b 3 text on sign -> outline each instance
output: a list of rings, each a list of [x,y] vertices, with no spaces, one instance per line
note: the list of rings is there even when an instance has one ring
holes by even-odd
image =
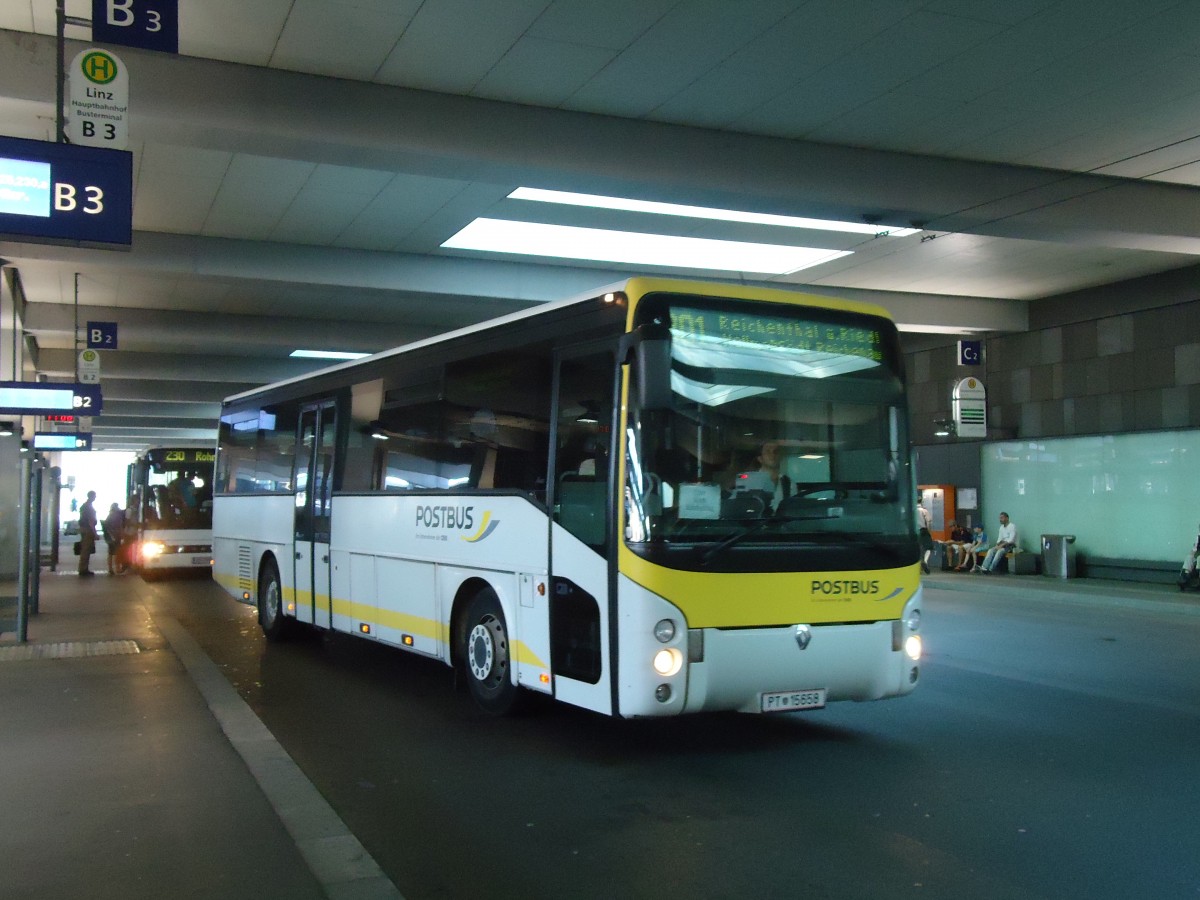
[[[130,246],[132,234],[132,154],[127,151],[0,137],[0,235],[54,243],[75,243],[98,246]]]
[[[92,35],[94,41],[172,53],[178,53],[178,0],[92,0]]]

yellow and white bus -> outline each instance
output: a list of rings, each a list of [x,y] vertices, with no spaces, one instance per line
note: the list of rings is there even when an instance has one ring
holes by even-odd
[[[212,448],[178,447],[157,447],[141,452],[127,469],[127,500],[124,536],[123,557],[146,578],[158,574],[209,571],[212,565],[213,480],[215,454]]]
[[[223,403],[216,477],[213,575],[236,598],[257,606],[262,629],[274,640],[301,623],[401,648],[459,668],[477,704],[493,714],[506,712],[528,691],[601,713],[634,718],[717,710],[763,713],[819,708],[834,700],[869,700],[908,694],[919,677],[921,587],[902,359],[896,329],[881,307],[782,290],[636,277],[594,296],[550,304],[231,397]]]

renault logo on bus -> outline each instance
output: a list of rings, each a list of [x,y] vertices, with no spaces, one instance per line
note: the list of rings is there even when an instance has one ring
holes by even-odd
[[[812,631],[810,626],[806,624],[797,624],[795,628],[794,636],[800,650],[804,650],[808,647],[812,637]]]

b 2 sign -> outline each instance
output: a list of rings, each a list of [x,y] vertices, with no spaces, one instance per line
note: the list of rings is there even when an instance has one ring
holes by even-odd
[[[132,154],[127,151],[0,137],[0,237],[113,248],[130,246],[132,237]]]

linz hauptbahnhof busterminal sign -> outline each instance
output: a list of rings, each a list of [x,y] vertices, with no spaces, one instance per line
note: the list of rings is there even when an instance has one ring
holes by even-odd
[[[53,243],[67,243],[113,248],[130,246],[132,234],[132,154],[127,151],[0,137],[0,238]]]

